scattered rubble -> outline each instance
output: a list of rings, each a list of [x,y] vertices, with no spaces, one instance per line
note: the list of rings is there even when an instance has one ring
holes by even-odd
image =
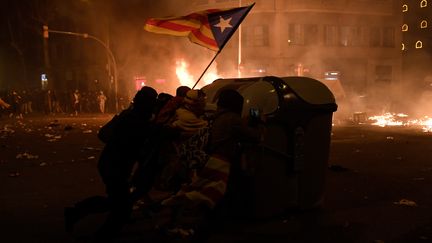
[[[29,153],[25,152],[23,153],[17,154],[16,157],[18,159],[37,159],[40,157],[37,155],[33,155]]]
[[[406,199],[401,199],[400,201],[396,202],[395,202],[392,204],[399,205],[414,207],[417,207],[417,203],[413,201]]]

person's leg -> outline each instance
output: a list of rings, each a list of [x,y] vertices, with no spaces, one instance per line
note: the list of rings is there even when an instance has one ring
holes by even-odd
[[[130,218],[132,211],[132,204],[130,195],[129,190],[129,182],[125,179],[123,180],[113,180],[107,183],[107,190],[108,200],[110,208],[110,212],[106,220],[99,230],[95,233],[98,238],[108,238],[119,233]]]
[[[85,199],[77,203],[72,207],[66,207],[64,210],[65,224],[65,228],[67,232],[72,232],[75,224],[81,219],[88,215],[97,213],[101,213],[109,211],[110,205],[107,197],[101,196],[94,196]]]

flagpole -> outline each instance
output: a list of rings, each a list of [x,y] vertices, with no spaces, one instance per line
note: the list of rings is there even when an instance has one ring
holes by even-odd
[[[209,68],[216,58],[221,51],[223,49],[218,50],[218,51],[210,62],[202,73],[201,75],[193,86],[192,89],[196,88],[195,87],[199,82]]]
[[[241,74],[242,56],[242,32],[241,23],[238,28],[239,37],[238,42],[238,61],[237,68],[238,76],[240,79],[242,75]],[[242,5],[242,1],[240,0],[239,1],[239,7],[243,6]]]

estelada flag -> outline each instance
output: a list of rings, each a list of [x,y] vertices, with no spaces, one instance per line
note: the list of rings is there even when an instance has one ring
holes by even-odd
[[[179,17],[157,18],[151,18],[146,21],[144,29],[150,32],[179,36],[187,36],[190,41],[215,51],[220,51],[224,46],[233,34],[254,5],[255,3],[249,6],[226,9],[210,9],[198,12],[192,13],[188,15]]]

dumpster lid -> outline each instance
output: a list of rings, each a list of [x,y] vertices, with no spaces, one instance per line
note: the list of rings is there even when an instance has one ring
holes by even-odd
[[[326,85],[314,79],[306,77],[300,77],[295,76],[291,77],[280,77],[300,98],[309,103],[317,105],[324,104],[335,104],[335,98],[333,94]]]
[[[262,78],[244,78],[238,79],[235,78],[231,79],[220,79],[216,80],[212,83],[203,87],[203,91],[207,94],[207,103],[206,110],[216,110],[216,104],[219,92],[224,88],[228,88],[237,90],[244,98],[244,102],[242,115],[244,116],[248,114],[250,108],[259,109],[262,114],[268,114],[272,113],[276,111],[279,105],[279,101],[277,93],[275,91],[275,87],[267,81],[263,81]]]

